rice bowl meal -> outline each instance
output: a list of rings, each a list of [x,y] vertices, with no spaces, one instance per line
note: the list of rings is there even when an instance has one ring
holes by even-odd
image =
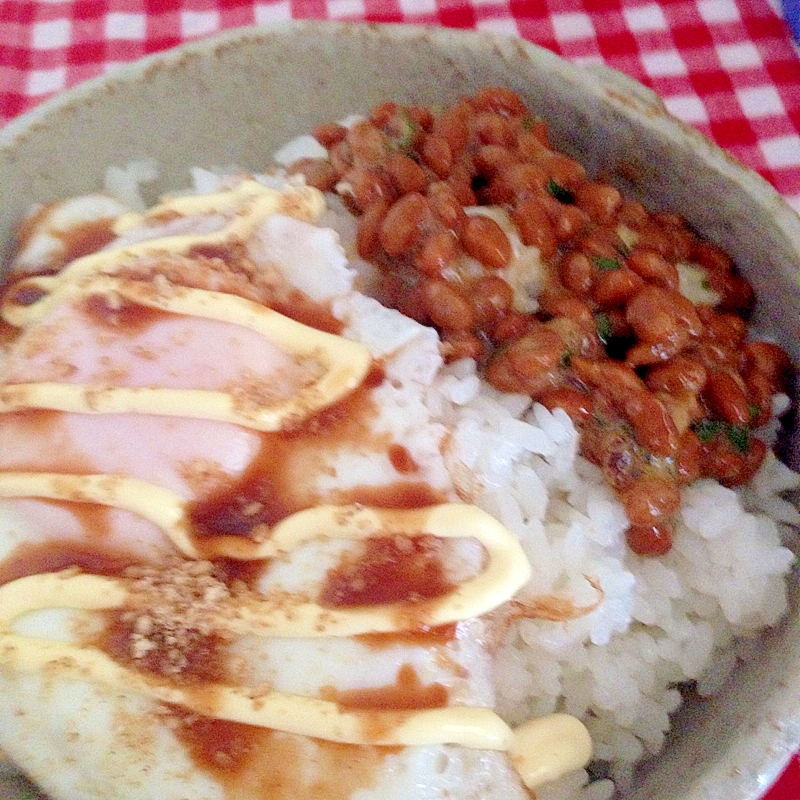
[[[791,612],[800,513],[791,501],[800,479],[776,454],[792,414],[793,358],[754,309],[759,288],[724,245],[707,240],[681,207],[641,202],[601,164],[582,164],[552,143],[547,110],[509,87],[487,82],[442,103],[388,97],[295,127],[258,167],[186,166],[187,180],[150,192],[166,168],[159,160],[130,159],[109,164],[102,187],[43,198],[18,222],[0,299],[0,749],[52,800],[112,798],[182,800],[521,798],[572,800],[678,796],[642,763],[660,758],[678,720],[717,696]]]

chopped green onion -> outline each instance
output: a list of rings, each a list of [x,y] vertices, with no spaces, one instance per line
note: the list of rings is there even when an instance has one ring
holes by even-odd
[[[613,332],[610,317],[605,313],[600,312],[595,317],[597,334],[600,340],[605,344],[612,336]]]
[[[751,429],[746,425],[732,424],[716,420],[705,419],[695,425],[694,430],[701,442],[709,442],[719,434],[724,433],[731,445],[742,454],[747,453],[750,448],[751,440]]]
[[[563,186],[552,179],[549,179],[547,186],[547,191],[556,199],[565,204],[572,204],[575,200],[573,193]]]
[[[598,270],[602,272],[620,269],[620,263],[618,259],[614,258],[596,256],[593,259],[594,264]]]
[[[535,118],[529,115],[525,115],[527,116],[523,117],[521,122],[523,130],[529,131],[533,129],[535,125]]]
[[[754,404],[749,404],[749,418],[751,422],[755,421],[761,415],[762,409],[760,405]]]
[[[750,431],[748,427],[743,425],[730,425],[726,431],[728,439],[734,447],[742,453],[746,453],[749,449],[750,445]]]
[[[573,353],[571,349],[566,349],[561,356],[560,363],[562,367],[567,368],[571,367],[571,361]]]
[[[709,442],[718,434],[723,424],[717,420],[703,419],[695,425],[694,430],[701,442]]]
[[[402,113],[402,125],[392,138],[392,143],[399,151],[406,152],[412,148],[418,132],[418,127],[408,112],[404,110]]]
[[[702,289],[706,290],[710,290],[711,289],[711,285],[710,280],[706,277],[701,280],[701,285]]]

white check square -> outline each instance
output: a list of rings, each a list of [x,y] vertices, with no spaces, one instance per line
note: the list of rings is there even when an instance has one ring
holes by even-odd
[[[40,22],[34,24],[32,30],[32,45],[34,49],[43,50],[59,48],[67,46],[71,43],[71,23],[69,19],[64,18]]]
[[[774,86],[762,86],[736,89],[736,93],[742,109],[749,118],[758,118],[785,114],[785,107],[777,91]]]
[[[666,50],[664,51],[655,51],[642,54],[642,59],[643,65],[648,74],[653,77],[676,76],[681,76],[687,74],[687,68],[685,63],[677,50]]]
[[[632,32],[641,32],[659,30],[667,30],[668,26],[667,21],[660,6],[655,3],[642,6],[623,8],[622,12],[628,26]]]
[[[595,36],[595,30],[590,18],[587,14],[580,12],[554,14],[552,17],[552,23],[556,37],[561,41],[569,41],[581,39],[591,38]]]
[[[722,44],[717,46],[717,54],[723,68],[730,71],[734,71],[751,68],[760,68],[763,64],[758,48],[751,42],[745,42],[733,44]]]
[[[768,166],[772,168],[782,168],[800,166],[800,136],[793,134],[771,139],[762,140],[759,145]]]
[[[515,20],[510,18],[490,18],[477,21],[476,28],[479,30],[492,32],[500,35],[519,36],[519,29]]]
[[[146,34],[146,18],[144,14],[120,12],[112,12],[107,15],[105,22],[105,35],[108,40],[123,40],[144,41]]]
[[[699,97],[695,95],[678,95],[664,99],[665,105],[670,113],[683,121],[691,124],[708,123],[709,119],[705,105]]]
[[[254,9],[254,18],[256,24],[267,24],[271,22],[288,20],[292,19],[291,8],[288,0],[283,0],[283,2],[256,5]]]
[[[220,28],[219,14],[217,11],[183,11],[181,14],[181,35],[186,38],[205,35],[215,32]]]
[[[362,16],[365,12],[363,0],[329,0],[328,5],[328,9],[329,13],[332,18],[340,18],[354,16]]]
[[[400,0],[399,3],[402,13],[409,16],[425,14],[431,14],[436,12],[437,6],[435,0]],[[361,14],[364,13],[362,3],[362,9]]]
[[[45,70],[34,70],[29,73],[27,84],[27,94],[31,96],[39,96],[62,90],[66,85],[66,66],[53,69]]]
[[[699,0],[697,4],[699,14],[703,18],[706,23],[712,24],[736,22],[740,21],[740,15],[735,0]]]

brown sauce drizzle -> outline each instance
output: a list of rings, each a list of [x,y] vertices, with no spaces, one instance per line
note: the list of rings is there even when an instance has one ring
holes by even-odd
[[[10,274],[0,275],[0,310],[9,299],[14,304],[26,306],[34,304],[47,293],[43,290],[30,286],[20,286]],[[0,318],[0,350],[11,345],[21,332],[18,328]],[[20,275],[19,279],[24,279],[28,275]],[[0,274],[3,267],[0,263]]]
[[[363,505],[380,508],[410,509],[423,508],[447,502],[447,498],[444,493],[434,489],[425,483],[398,481],[387,485],[369,486],[358,486],[348,490],[341,490],[335,493],[336,501],[341,504],[359,503]]]
[[[16,339],[19,334],[19,329],[9,324],[2,319],[0,319],[0,353],[12,343]],[[0,296],[0,304],[2,303],[2,299]]]
[[[449,700],[449,693],[447,687],[440,683],[423,684],[413,665],[406,663],[400,667],[395,683],[387,686],[341,691],[332,686],[321,687],[320,694],[323,699],[336,702],[340,709],[350,711],[376,710],[385,711],[417,710],[446,707]]]
[[[344,324],[333,315],[328,305],[315,302],[302,292],[298,290],[291,290],[286,298],[278,298],[270,304],[274,310],[296,321],[321,331],[339,335],[344,328]]]
[[[230,490],[200,502],[193,503],[189,510],[189,517],[194,535],[201,538],[220,535],[257,536],[257,529],[272,526],[292,513],[291,507],[284,502],[269,473],[265,474],[259,467],[262,459],[259,458],[251,464],[242,477]]]
[[[23,286],[16,288],[18,282],[33,276],[48,276],[56,274],[73,260],[100,250],[116,238],[113,229],[114,219],[100,219],[73,226],[67,231],[49,231],[48,233],[61,240],[65,249],[46,264],[40,266],[33,271],[25,270],[8,270],[5,275],[0,275],[0,308],[9,298],[17,305],[33,305],[47,293],[43,290],[30,286]],[[17,234],[17,250],[21,250],[28,243],[36,228],[51,212],[52,206],[46,205],[20,224]],[[16,339],[20,332],[17,328],[0,319],[0,348],[9,345]]]
[[[86,456],[74,450],[68,435],[58,428],[65,412],[55,410],[35,409],[12,412],[0,416],[0,432],[6,419],[17,428],[17,435],[35,441],[48,442],[47,454],[41,455],[37,454],[36,460],[29,461],[13,459],[9,459],[3,470],[26,471],[48,471],[69,474],[88,474],[94,471]]]
[[[47,291],[37,286],[27,285],[23,284],[17,288],[11,287],[15,291],[8,291],[8,296],[16,305],[27,306],[33,305],[47,295]]]
[[[129,567],[123,574],[129,598],[123,608],[105,610],[103,631],[90,642],[120,663],[141,672],[168,678],[171,682],[191,686],[195,702],[200,702],[205,714],[215,710],[216,697],[202,684],[240,682],[245,676],[230,657],[227,646],[234,636],[220,621],[220,616],[247,595],[247,588],[240,586],[230,586],[225,580],[226,574],[208,561],[187,561],[176,558],[156,567],[137,565]]]
[[[307,738],[243,724],[193,715],[177,707],[169,707],[168,711],[175,736],[185,747],[195,765],[223,786],[226,799],[233,800],[242,797],[257,797],[269,800],[349,800],[356,790],[374,787],[378,771],[387,755],[400,749],[349,745]]]
[[[93,503],[39,498],[40,502],[61,508],[69,512],[79,523],[87,539],[94,542],[106,537],[110,531],[110,516],[113,511],[111,507]]]
[[[114,219],[108,218],[90,221],[71,226],[68,231],[61,231],[54,234],[65,244],[65,251],[61,257],[59,266],[65,265],[73,260],[98,251],[114,240],[116,236],[113,230]]]
[[[368,422],[378,413],[369,391],[383,380],[383,369],[376,366],[370,372],[360,386],[347,397],[290,430],[273,433],[262,433],[260,450],[239,480],[220,491],[190,505],[187,511],[196,539],[196,544],[202,551],[204,538],[221,534],[259,538],[267,533],[269,528],[288,516],[319,502],[319,497],[312,497],[296,484],[292,464],[314,458],[314,453],[356,441],[366,450],[371,446],[382,449],[386,446],[382,438],[369,433]],[[411,491],[404,487],[395,491],[400,507],[414,507],[431,504],[432,496],[426,495],[422,488]],[[419,497],[412,506],[408,505],[412,493]]]
[[[269,568],[271,562],[267,559],[247,561],[224,558],[215,558],[213,562],[216,570],[225,584],[231,586],[235,583],[256,591],[260,579]]]
[[[113,228],[114,218],[103,218],[72,225],[66,230],[46,230],[46,233],[61,241],[65,249],[42,269],[37,270],[35,274],[52,274],[73,260],[100,250],[116,238]],[[21,223],[17,236],[19,250],[23,249],[29,242],[39,225],[43,224],[52,212],[54,204],[47,204]]]
[[[242,242],[229,241],[231,242],[207,243],[194,244],[188,251],[186,256],[193,260],[208,259],[218,260],[231,267],[235,267],[245,257],[246,249]],[[170,221],[169,216],[173,219],[180,218],[181,214],[177,213],[167,214],[158,220],[162,224]]]
[[[381,650],[396,646],[439,647],[444,646],[457,639],[457,623],[451,623],[440,626],[421,626],[416,629],[395,632],[362,634],[354,637],[357,641],[373,650]]]
[[[389,460],[397,471],[402,474],[406,474],[418,471],[418,466],[409,452],[404,446],[397,444],[393,444],[389,449],[388,454]]]
[[[167,676],[173,681],[180,683],[221,683],[230,677],[225,648],[226,640],[218,634],[194,629],[181,629],[178,635],[168,627],[159,626],[146,612],[132,612],[128,610],[113,610],[104,612],[105,622],[102,633],[89,643],[102,650],[113,659],[119,663],[139,671],[159,676]]]
[[[95,542],[91,544],[65,541],[52,541],[43,543],[32,543],[26,542],[19,545],[0,564],[0,585],[31,575],[59,571],[70,568],[76,568],[91,574],[113,577],[121,575],[125,569],[140,561],[140,556],[117,549],[104,549]]]
[[[264,303],[277,312],[296,321],[318,330],[339,335],[344,328],[344,324],[332,314],[329,304],[314,301],[303,292],[292,287],[285,287],[282,291],[268,298],[263,298]],[[200,244],[193,246],[186,255],[193,259],[203,259],[222,262],[234,273],[241,269],[246,260],[246,248],[242,243]]]
[[[153,325],[162,320],[175,317],[176,315],[119,297],[112,303],[105,294],[92,294],[84,299],[80,304],[80,309],[84,315],[91,323],[103,327],[112,328],[115,332],[130,336],[139,335]]]
[[[364,541],[356,551],[345,553],[337,566],[329,571],[319,597],[320,604],[329,607],[367,606],[397,602],[414,602],[442,597],[455,587],[447,578],[441,555],[442,541],[431,535],[399,536],[372,537]]]

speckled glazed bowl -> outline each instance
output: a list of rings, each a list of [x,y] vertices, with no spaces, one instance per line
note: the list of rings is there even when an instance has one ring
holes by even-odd
[[[754,322],[777,338],[800,364],[798,325],[800,257],[800,219],[764,181],[665,112],[663,105],[643,87],[608,69],[584,70],[521,40],[437,29],[317,23],[290,23],[272,28],[244,29],[151,57],[49,101],[0,132],[0,260],[12,248],[11,234],[29,204],[98,189],[106,166],[144,157],[157,158],[163,169],[159,189],[187,184],[189,166],[239,166],[259,170],[279,144],[319,123],[388,99],[440,106],[489,83],[511,87],[549,121],[553,143],[649,206],[679,211],[706,237],[723,246],[733,256],[761,298]],[[762,639],[757,657],[740,667],[719,697],[683,708],[675,723],[675,733],[663,754],[641,768],[631,800],[756,800],[776,776],[800,741],[800,581],[795,580],[790,618]],[[0,771],[0,798],[22,798],[14,778]],[[800,436],[787,442],[786,455],[800,465]]]

